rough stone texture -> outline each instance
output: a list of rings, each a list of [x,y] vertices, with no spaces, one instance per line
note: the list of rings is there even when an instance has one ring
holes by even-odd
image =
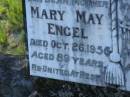
[[[25,61],[24,57],[19,56],[1,55],[0,56],[0,97],[130,97],[130,92],[124,92],[117,89],[96,87],[97,86],[90,86],[68,82],[61,81],[49,79],[39,78],[35,77],[31,77],[27,76],[25,65],[26,61]]]
[[[1,55],[0,58],[0,97],[28,97],[33,90],[33,86],[32,83],[33,83],[31,79],[25,79],[24,74],[24,60],[22,59],[18,56],[12,57],[14,56],[7,56]]]

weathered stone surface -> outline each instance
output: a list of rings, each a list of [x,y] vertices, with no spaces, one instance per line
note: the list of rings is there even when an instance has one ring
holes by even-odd
[[[1,55],[0,58],[0,95],[1,95],[0,97],[28,97],[32,91],[33,90],[32,79],[25,79],[24,76],[24,59],[19,57],[20,56],[14,56],[16,57],[11,56],[7,56]]]
[[[130,97],[130,92],[126,92],[118,90],[119,89],[109,88],[103,88],[94,86],[90,86],[68,82],[60,81],[56,80],[48,79],[33,77],[29,77],[27,78],[25,70],[25,61],[24,57],[19,56],[1,55],[0,56],[0,97]]]

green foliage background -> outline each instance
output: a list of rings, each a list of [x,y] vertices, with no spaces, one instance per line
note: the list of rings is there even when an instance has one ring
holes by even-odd
[[[22,0],[0,0],[0,53],[9,54],[17,55],[21,55],[25,54],[25,48],[24,39],[25,35],[23,27],[23,22],[22,5]]]

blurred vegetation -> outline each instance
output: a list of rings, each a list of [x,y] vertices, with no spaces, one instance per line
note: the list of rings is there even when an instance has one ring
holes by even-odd
[[[8,54],[19,55],[24,55],[25,51],[25,47],[24,40],[25,35],[23,27],[23,22],[22,5],[22,0],[0,0],[0,53]]]

